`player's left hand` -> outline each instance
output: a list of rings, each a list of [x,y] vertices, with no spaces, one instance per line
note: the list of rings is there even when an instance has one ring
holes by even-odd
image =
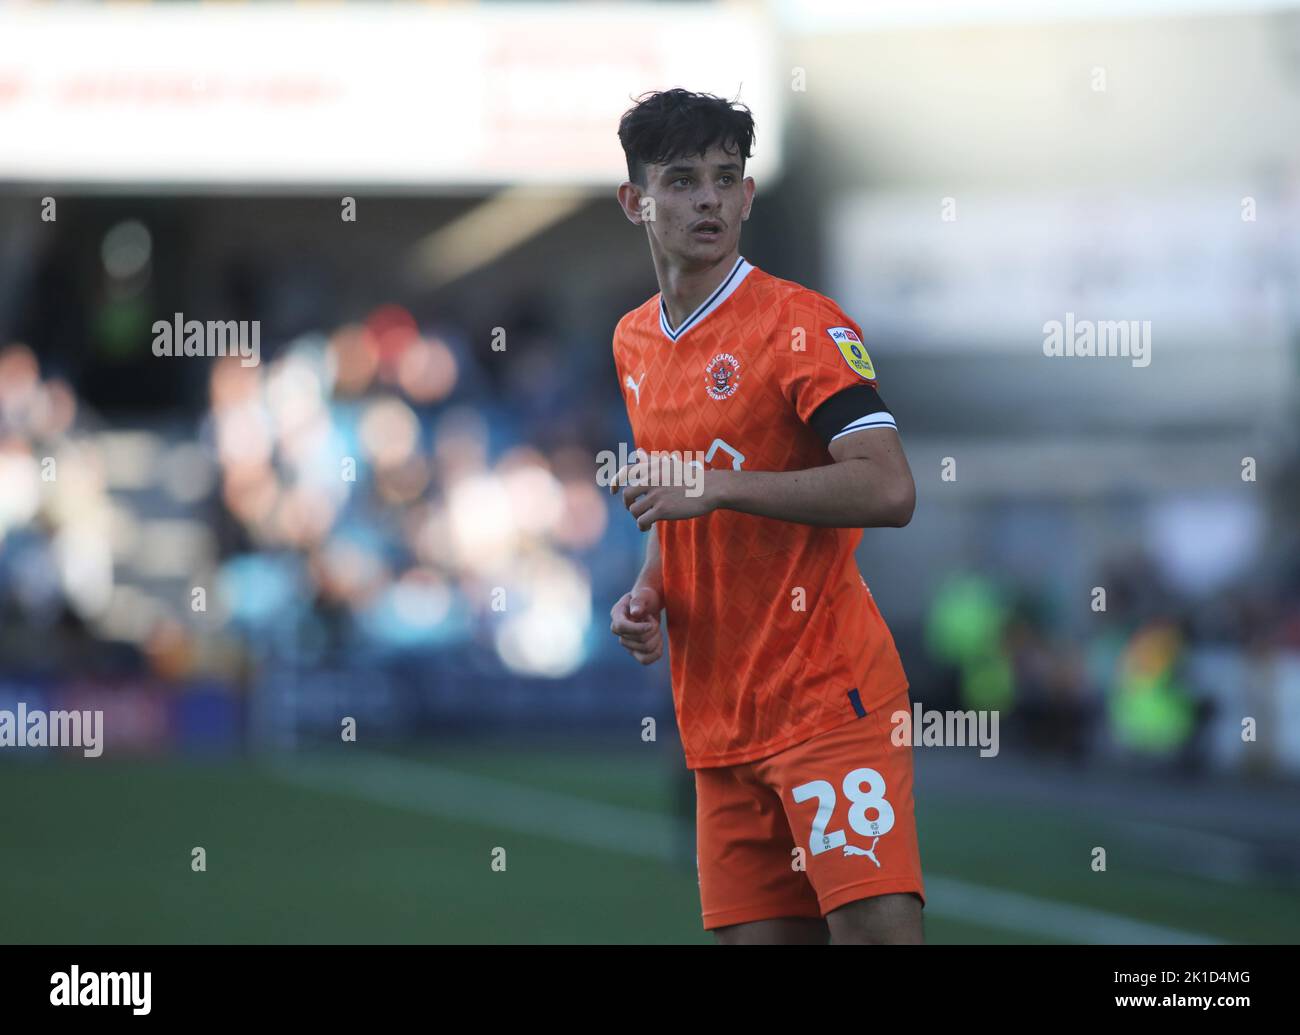
[[[621,491],[624,504],[637,521],[639,530],[648,531],[659,520],[680,520],[702,516],[718,508],[723,481],[730,471],[698,468],[687,477],[679,461],[671,467],[674,474],[668,485],[628,484],[630,473],[636,469],[640,471],[635,480],[643,483],[649,481],[647,463],[623,465],[610,483],[610,493]]]

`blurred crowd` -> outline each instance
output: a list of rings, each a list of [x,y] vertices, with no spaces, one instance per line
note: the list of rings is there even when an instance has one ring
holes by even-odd
[[[387,305],[363,322],[294,341],[264,368],[219,361],[211,371],[211,408],[199,430],[219,468],[222,599],[229,604],[231,621],[247,635],[270,644],[291,637],[300,656],[465,646],[491,653],[512,672],[557,678],[572,674],[605,642],[592,622],[593,591],[601,593],[602,549],[610,547],[610,511],[592,477],[594,446],[582,436],[599,432],[608,407],[586,404],[559,375],[564,365],[547,341],[505,339],[504,376],[493,381],[486,369],[497,352],[472,350],[461,336],[421,331],[406,310]]]
[[[261,664],[355,668],[411,657],[478,673],[569,681],[597,662],[625,663],[603,616],[639,568],[644,538],[594,479],[594,454],[627,434],[618,395],[588,390],[610,380],[607,351],[598,343],[560,344],[540,326],[479,348],[454,326],[423,327],[401,306],[384,305],[359,322],[295,337],[248,367],[237,358],[188,360],[207,365],[207,393],[202,412],[125,431],[97,419],[65,379],[43,371],[33,350],[15,343],[0,350],[0,637],[5,676],[93,677],[135,672],[177,682],[212,677],[240,684]],[[1096,575],[1107,596],[1083,627],[1054,604],[1050,585],[1007,584],[987,570],[952,574],[935,593],[922,635],[931,666],[913,664],[914,699],[1001,710],[1010,743],[1079,762],[1115,750],[1198,769],[1211,755],[1207,730],[1234,693],[1256,687],[1267,701],[1240,700],[1241,714],[1276,714],[1277,660],[1300,649],[1300,571],[1251,572],[1226,590],[1195,596],[1166,584],[1149,556],[1110,559]],[[1237,669],[1198,665],[1197,658],[1216,651],[1235,660]]]
[[[1114,756],[1171,765],[1186,773],[1214,767],[1246,720],[1252,720],[1241,742],[1265,740],[1269,748],[1252,763],[1262,769],[1273,768],[1285,711],[1281,700],[1300,691],[1300,570],[1259,572],[1219,592],[1197,598],[1173,589],[1149,556],[1139,553],[1102,565],[1086,619],[1090,632],[1081,636],[1045,586],[1008,586],[989,573],[957,573],[945,581],[933,599],[925,630],[927,650],[938,665],[939,694],[957,708],[999,710],[1010,743],[1076,763]],[[1212,743],[1211,730],[1218,718],[1221,744]]]
[[[187,360],[209,365],[208,405],[191,424],[187,442],[170,441],[167,427],[141,430],[136,464],[104,456],[132,447],[97,422],[62,378],[42,376],[36,355],[19,343],[0,352],[0,587],[9,668],[71,667],[77,652],[47,649],[52,637],[71,635],[108,644],[119,627],[135,631],[120,644],[123,666],[136,661],[179,677],[227,655],[203,649],[203,642],[230,636],[252,657],[279,656],[307,663],[459,648],[490,655],[511,672],[562,678],[610,646],[592,607],[630,577],[641,536],[631,521],[611,525],[611,507],[592,477],[597,442],[618,439],[621,417],[564,373],[609,357],[559,355],[558,344],[534,330],[506,336],[494,348],[475,349],[454,329],[420,329],[409,312],[392,304],[374,310],[364,321],[289,341],[256,366],[243,366],[238,358]],[[131,557],[159,549],[148,534],[167,508],[143,489],[149,481],[189,483],[172,494],[211,548],[133,585]],[[155,616],[150,624],[112,619],[124,607]],[[144,467],[117,493],[113,469]],[[180,447],[184,469],[169,476],[167,455]],[[607,563],[610,556],[630,558],[623,569]]]

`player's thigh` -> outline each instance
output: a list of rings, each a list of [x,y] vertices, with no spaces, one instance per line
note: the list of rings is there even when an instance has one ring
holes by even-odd
[[[802,850],[809,880],[817,896],[822,915],[828,917],[843,906],[865,900],[901,895],[923,906],[924,896],[915,819],[911,746],[893,743],[891,714],[907,708],[906,692],[861,719],[853,720],[765,760],[757,767],[761,778],[781,796],[795,844]],[[895,933],[915,930],[899,913],[907,914],[913,907],[904,899],[876,906],[858,906],[850,913],[859,925],[863,916]]]
[[[747,764],[732,767],[696,770],[697,812],[697,855],[703,924],[706,929],[743,928],[719,939],[764,937],[804,928],[797,921],[810,920],[824,926],[819,902],[797,859],[782,802],[776,792],[762,783]],[[776,928],[749,928],[747,924],[776,921]],[[796,921],[793,926],[780,923],[787,920]]]

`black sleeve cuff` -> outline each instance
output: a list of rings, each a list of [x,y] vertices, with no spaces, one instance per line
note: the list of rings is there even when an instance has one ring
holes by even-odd
[[[827,445],[836,438],[852,432],[874,427],[897,427],[893,416],[875,389],[868,384],[859,384],[845,388],[822,403],[812,415],[808,423]]]

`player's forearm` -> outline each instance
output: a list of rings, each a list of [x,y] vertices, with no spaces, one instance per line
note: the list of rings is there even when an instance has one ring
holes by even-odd
[[[662,569],[658,533],[657,529],[650,528],[648,536],[645,561],[633,587],[634,590],[643,586],[648,586],[656,590],[662,601],[664,595]]]
[[[710,472],[723,475],[717,486],[717,508],[811,525],[837,527],[902,527],[910,521],[915,501],[915,490],[910,474],[882,470],[870,461],[859,458],[850,458],[824,466],[794,471],[732,471]]]

